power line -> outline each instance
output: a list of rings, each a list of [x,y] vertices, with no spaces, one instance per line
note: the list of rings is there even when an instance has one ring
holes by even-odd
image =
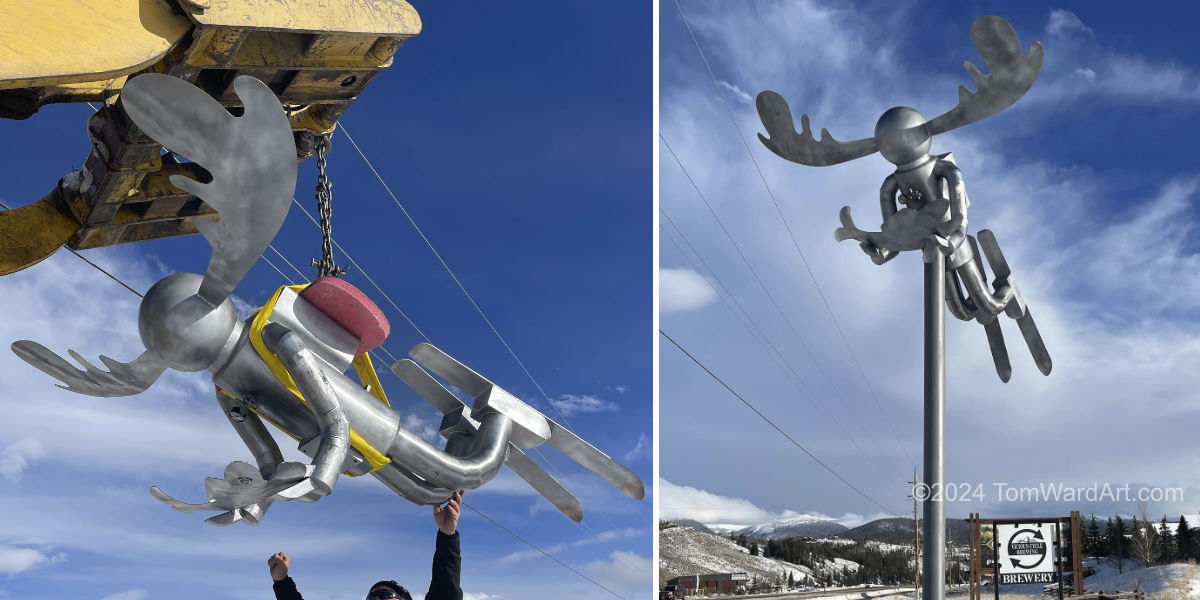
[[[819,407],[842,434],[845,439],[853,446],[882,474],[886,474],[885,470],[875,460],[842,425],[813,391],[808,386],[795,368],[762,330],[707,262],[673,221],[667,212],[660,205],[660,212],[667,222],[675,231],[725,293],[723,296],[706,277],[706,282],[764,351],[783,372],[785,376],[792,375],[788,378],[802,393]],[[668,239],[683,254],[696,270],[700,270],[696,264],[664,227]],[[729,300],[733,301],[741,315],[734,309]]]
[[[830,473],[860,495],[888,513],[898,517],[900,516],[883,505],[854,485],[818,458],[783,430],[752,404],[734,390],[712,371],[697,359],[664,331],[660,329],[659,333],[674,345],[684,354],[727,390],[779,433],[813,460]]]
[[[339,122],[338,126],[358,153],[415,230],[444,268],[454,282],[483,319],[488,326],[538,390],[546,401],[561,419],[568,430],[573,430],[568,420],[555,404],[491,321],[487,316],[431,242],[359,147],[343,124]]]
[[[556,562],[573,573],[586,580],[614,596],[623,600],[627,599],[601,584],[583,574],[566,563],[542,549],[518,534],[510,530],[481,512],[480,511],[464,501],[462,504],[493,524],[536,550],[540,553]]]
[[[368,280],[371,284],[392,306],[409,324],[418,334],[428,342],[432,343],[429,338],[381,287],[370,276],[336,240],[331,236],[331,242],[350,262],[352,266]],[[293,204],[300,208],[303,213],[309,218],[318,229],[320,229],[319,222],[307,211],[308,210],[293,197]]]
[[[706,197],[665,138],[660,132],[659,137],[693,188],[736,252],[788,327],[825,381],[842,404],[855,418],[863,432],[874,445],[880,454],[890,459],[890,455],[884,451],[875,438],[866,427],[863,419],[859,418],[857,412],[846,399],[817,359],[813,352],[758,273]]]
[[[911,464],[916,464],[901,440],[864,371],[843,330],[819,284],[784,214],[778,201],[764,175],[761,168],[749,146],[732,110],[694,33],[678,0],[673,0],[703,62],[744,147],[767,191],[802,263],[836,329],[860,376],[894,437]]]

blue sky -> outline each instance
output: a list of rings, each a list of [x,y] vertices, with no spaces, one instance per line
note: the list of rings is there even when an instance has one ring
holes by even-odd
[[[580,435],[635,471],[647,485],[647,500],[636,503],[548,447],[542,453],[586,507],[582,527],[562,517],[507,470],[466,501],[622,597],[643,597],[651,584],[651,472],[651,6],[612,5],[604,8],[545,2],[517,11],[501,6],[416,3],[425,31],[400,49],[392,66],[376,78],[341,121],[503,336]],[[429,510],[396,497],[372,479],[341,479],[335,494],[314,505],[277,502],[259,527],[214,528],[152,500],[146,489],[155,484],[184,500],[200,501],[204,476],[219,476],[227,461],[250,458],[217,409],[204,374],[170,374],[137,398],[99,399],[57,390],[51,380],[6,352],[0,355],[6,386],[0,430],[0,598],[28,599],[79,595],[109,600],[259,598],[271,593],[265,558],[282,549],[293,556],[292,574],[309,600],[353,597],[375,580],[393,578],[419,593],[426,588],[435,529]],[[555,413],[408,223],[340,131],[328,162],[334,189],[334,237],[437,345],[549,415]],[[40,265],[0,280],[1,338],[37,340],[56,350],[129,360],[142,350],[136,331],[137,297],[62,251]],[[466,598],[613,597],[467,510],[461,523]],[[18,207],[41,197],[87,154],[87,105],[52,105],[25,122],[0,121],[0,137],[14,150],[0,166],[5,204]],[[91,251],[85,254],[141,291],[170,272],[203,272],[210,251],[202,238],[194,236]],[[297,267],[320,253],[319,232],[294,208],[274,244]],[[438,413],[387,373],[382,382],[407,425],[428,435],[437,424]],[[393,326],[385,348],[401,357],[421,338],[355,268],[345,277],[380,304]],[[245,308],[259,305],[285,280],[261,260],[235,291]],[[316,166],[302,163],[296,197],[311,210]],[[279,436],[286,457],[300,456]]]
[[[831,476],[728,394],[664,339],[661,354],[660,504],[663,517],[746,524],[802,513],[825,515],[851,525],[911,509],[906,482],[921,459],[921,266],[915,254],[876,267],[852,244],[833,241],[839,208],[849,204],[862,228],[879,228],[878,187],[893,167],[877,155],[829,168],[802,167],[774,156],[754,136],[763,129],[752,104],[756,93],[770,88],[841,141],[869,137],[880,114],[892,106],[907,104],[931,118],[954,106],[958,84],[974,86],[961,63],[983,64],[970,40],[970,23],[981,14],[1000,14],[1012,23],[1026,52],[1034,39],[1046,48],[1042,73],[1027,96],[999,115],[934,138],[932,153],[954,152],[971,196],[970,228],[994,230],[1055,361],[1051,376],[1038,374],[1012,321],[1003,324],[1014,368],[1010,384],[997,380],[980,326],[948,318],[947,481],[983,490],[983,497],[947,505],[949,517],[976,511],[995,517],[1041,514],[1137,512],[1135,502],[1002,501],[995,486],[1090,485],[1182,487],[1183,500],[1149,502],[1150,515],[1194,513],[1200,504],[1196,431],[1200,327],[1196,139],[1200,129],[1200,51],[1191,41],[1195,9],[1132,10],[1102,3],[838,3],[814,1],[681,2],[717,80],[712,81],[672,0],[661,2],[661,132],[781,306],[796,337],[730,244],[664,144],[660,144],[661,206],[795,370],[796,378],[774,361],[706,281],[709,274],[668,225],[661,244],[661,327],[823,461],[884,506],[885,511]],[[741,140],[760,166],[831,309],[827,311]],[[861,376],[830,317],[832,312],[862,368]]]

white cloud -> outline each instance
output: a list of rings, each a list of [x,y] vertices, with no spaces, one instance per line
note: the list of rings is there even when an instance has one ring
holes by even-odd
[[[678,519],[688,519],[706,523],[719,523],[745,526],[773,521],[783,517],[785,513],[766,510],[745,499],[717,494],[689,486],[677,485],[660,476],[658,490],[660,518],[665,520]]]
[[[20,482],[22,473],[32,462],[45,456],[45,452],[40,443],[35,439],[26,439],[13,443],[0,451],[0,475],[16,484]]]
[[[402,420],[403,426],[437,447],[441,447],[444,441],[434,423],[426,420],[414,413],[408,413]]]
[[[883,512],[866,515],[848,512],[836,517],[809,510],[802,513],[795,510],[772,511],[764,509],[743,498],[717,494],[689,486],[675,484],[665,479],[659,478],[660,517],[665,520],[678,519],[687,519],[709,524],[716,524],[748,526],[768,523],[788,518],[801,516],[836,522],[851,528],[881,518],[889,518],[894,516]],[[802,496],[796,500],[803,502],[811,499]]]
[[[1021,110],[1035,105],[1039,111],[1052,111],[1069,105],[1064,100],[1080,96],[1100,97],[1111,101],[1143,104],[1165,102],[1191,104],[1200,103],[1200,74],[1175,60],[1141,55],[1113,44],[1118,43],[1106,36],[1097,34],[1069,10],[1053,10],[1046,23],[1047,51],[1041,75]]]
[[[606,531],[568,543],[561,543],[541,548],[548,554],[555,555],[569,548],[575,548],[613,542],[618,540],[638,537],[646,534],[646,530],[633,528]],[[527,549],[509,553],[497,559],[498,564],[507,565],[545,556],[541,551],[534,549]]]
[[[710,304],[717,299],[716,293],[703,276],[690,269],[682,268],[660,268],[660,312],[664,314],[689,311],[701,308]]]
[[[1084,67],[1080,67],[1075,70],[1074,74],[1090,82],[1094,82],[1096,78],[1096,74],[1094,70]]]
[[[597,396],[588,394],[562,394],[556,399],[552,399],[551,404],[566,417],[574,414],[587,413],[607,412],[619,410],[619,406],[613,402],[605,400]]]
[[[1046,31],[1049,36],[1055,38],[1060,38],[1065,35],[1071,35],[1077,33],[1091,35],[1093,31],[1083,23],[1076,14],[1068,10],[1060,9],[1053,9],[1049,16]]]
[[[609,554],[608,560],[599,560],[591,562],[585,565],[585,569],[593,574],[602,581],[621,587],[645,587],[651,579],[653,566],[651,558],[628,551],[615,551]]]
[[[133,589],[124,591],[104,597],[102,600],[144,600],[148,595],[148,591],[141,589]]]
[[[734,98],[735,99],[745,104],[754,105],[754,99],[747,93],[735,85],[723,80],[718,80],[718,85],[723,88],[731,92]]]
[[[27,571],[60,563],[67,560],[67,554],[62,552],[52,555],[48,555],[39,550],[32,548],[24,548],[4,545],[0,545],[0,574],[11,576]]]
[[[639,457],[646,455],[650,448],[650,439],[644,432],[640,432],[638,439],[634,447],[624,455],[624,460],[626,463],[630,462]]]

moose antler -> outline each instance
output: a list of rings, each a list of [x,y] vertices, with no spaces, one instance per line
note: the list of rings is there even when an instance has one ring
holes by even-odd
[[[974,93],[959,85],[959,104],[949,111],[929,121],[928,126],[931,135],[942,133],[996,114],[1014,103],[1028,91],[1038,76],[1043,58],[1043,50],[1039,41],[1032,42],[1029,55],[1023,55],[1017,35],[1010,24],[1000,17],[992,15],[984,15],[975,20],[972,26],[972,40],[990,71],[986,76],[970,61],[964,62],[964,66],[974,79],[978,90]]]
[[[802,115],[801,121],[802,129],[800,133],[796,132],[793,118],[786,100],[778,93],[768,90],[760,93],[755,101],[760,118],[770,137],[758,134],[759,139],[768,149],[787,160],[809,166],[827,166],[841,163],[871,154],[878,149],[875,138],[869,138],[846,142],[839,142],[830,135],[827,129],[822,129],[819,143],[812,135],[808,115]]]
[[[36,368],[66,384],[57,387],[83,394],[101,397],[116,397],[136,395],[148,389],[168,367],[150,352],[145,352],[133,361],[125,364],[100,354],[100,359],[109,370],[105,371],[89,362],[72,349],[68,353],[85,368],[80,369],[37,342],[20,340],[11,345],[12,351],[19,357]]]
[[[221,214],[218,222],[196,219],[194,225],[212,246],[212,256],[198,295],[213,307],[226,299],[277,233],[287,214],[296,184],[297,163],[291,127],[276,97],[267,85],[249,76],[238,76],[232,85],[245,110],[236,118],[217,101],[192,84],[175,77],[150,73],[130,79],[121,94],[123,108],[137,126],[163,146],[202,165],[214,177],[212,183],[203,183],[178,175],[171,176],[170,183],[206,201]]]

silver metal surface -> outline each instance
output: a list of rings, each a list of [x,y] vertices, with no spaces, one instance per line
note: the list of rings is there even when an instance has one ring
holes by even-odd
[[[349,423],[340,405],[339,400],[316,357],[305,346],[298,335],[279,323],[269,323],[263,330],[263,340],[266,346],[281,360],[308,404],[319,426],[320,440],[313,463],[315,471],[311,478],[314,489],[321,496],[331,494],[351,446]]]
[[[550,419],[551,432],[549,444],[568,457],[604,479],[623,493],[636,500],[642,500],[645,494],[644,485],[638,476],[569,430]]]
[[[474,398],[472,410],[477,421],[488,412],[499,411],[513,420],[513,443],[522,448],[536,447],[550,438],[549,419],[532,407],[516,398],[501,388],[429,343],[419,343],[408,352],[415,361]]]
[[[224,479],[208,478],[204,487],[210,499],[207,503],[191,504],[182,502],[168,495],[156,486],[150,488],[153,497],[171,506],[173,510],[189,513],[199,511],[224,511],[220,514],[205,520],[212,525],[225,526],[239,521],[252,525],[257,525],[275,498],[277,494],[305,480],[312,471],[312,467],[293,462],[281,463],[273,477],[265,480],[256,468],[244,462],[236,461],[229,464],[225,471]]]
[[[782,96],[772,91],[762,91],[756,99],[756,108],[769,135],[758,134],[760,141],[774,153],[790,161],[809,166],[829,166],[869,155],[878,150],[878,145],[874,137],[847,142],[839,142],[830,135],[827,129],[822,129],[820,142],[812,134],[808,114],[803,114],[801,118],[802,130],[797,134],[789,105]]]
[[[436,449],[417,434],[402,428],[398,432],[387,452],[395,464],[406,468],[432,484],[452,489],[476,489],[493,478],[505,460],[513,427],[511,419],[502,413],[494,412],[480,418],[479,430],[474,440],[470,452],[463,456],[454,456]]]
[[[949,131],[1000,112],[1020,99],[1031,87],[1038,75],[1042,61],[1042,45],[1033,41],[1029,55],[1024,55],[1015,32],[1005,20],[997,16],[987,15],[977,18],[972,27],[972,38],[989,71],[987,75],[982,74],[974,64],[968,61],[963,64],[976,83],[977,91],[973,93],[959,85],[959,102],[953,109],[921,125],[910,117],[921,114],[906,107],[892,108],[881,119],[875,137],[840,143],[822,128],[820,141],[813,136],[808,116],[801,115],[802,130],[797,134],[789,106],[782,96],[772,91],[760,92],[755,105],[768,135],[759,134],[760,141],[773,152],[790,161],[810,166],[827,166],[841,163],[874,153],[885,142],[890,143],[889,154],[900,158],[906,151],[903,146],[910,142],[914,148],[930,136]]]
[[[630,497],[640,500],[644,497],[644,486],[639,477],[584,440],[531,407],[519,401],[487,379],[479,375],[432,345],[423,343],[414,347],[410,354],[420,364],[475,398],[475,415],[484,407],[493,410],[499,410],[508,414],[526,428],[526,432],[544,440],[568,457],[604,479]],[[534,431],[529,427],[536,421],[535,416],[547,425],[549,430],[544,436],[540,430]],[[523,445],[514,438],[514,443],[523,448],[534,447]]]
[[[226,299],[214,307],[197,294],[205,278],[195,273],[177,273],[168,276],[154,284],[146,293],[139,307],[138,322],[140,336],[146,348],[173,369],[188,372],[207,370],[221,355],[237,326],[238,319],[231,299]]]
[[[791,161],[814,166],[837,164],[878,150],[897,167],[880,188],[880,204],[883,220],[879,231],[862,230],[854,222],[848,205],[839,212],[840,227],[834,231],[836,241],[855,240],[875,264],[884,264],[903,251],[921,250],[924,261],[945,260],[952,291],[947,298],[947,307],[958,319],[978,321],[984,328],[999,378],[1007,383],[1012,372],[1000,327],[993,316],[1003,313],[1016,320],[1041,372],[1049,374],[1050,360],[1037,328],[1006,266],[992,269],[996,276],[991,290],[975,243],[969,243],[967,211],[970,203],[962,173],[951,154],[928,156],[932,135],[990,116],[1006,108],[1028,91],[1040,69],[1042,53],[1040,44],[1034,42],[1029,56],[1023,55],[1015,33],[1003,18],[983,15],[972,26],[972,36],[990,71],[984,76],[969,62],[965,64],[979,87],[974,94],[960,87],[960,104],[931,122],[909,107],[893,107],[878,119],[873,139],[847,143],[837,142],[824,131],[820,142],[813,138],[805,115],[801,134],[794,132],[789,109],[780,95],[767,91],[759,95],[758,110],[770,137],[759,136],[768,148]],[[984,244],[985,253],[992,249],[1003,263],[1002,254],[992,238]]]
[[[237,118],[206,94],[176,78],[146,73],[129,81],[120,100],[135,123],[167,148],[195,160],[213,176],[211,184],[173,177],[172,182],[218,208],[221,221],[196,223],[214,250],[206,274],[177,273],[158,281],[146,294],[138,310],[139,333],[148,351],[130,364],[100,357],[109,370],[98,369],[71,350],[82,370],[34,341],[19,341],[11,345],[15,354],[77,392],[106,397],[144,392],[168,367],[182,371],[210,371],[218,393],[218,404],[259,465],[230,462],[223,479],[206,479],[208,502],[188,505],[153,487],[152,495],[178,511],[219,510],[209,524],[258,523],[275,499],[314,502],[333,491],[340,473],[371,474],[391,490],[418,504],[441,504],[457,490],[476,488],[490,480],[505,463],[567,516],[578,521],[582,516],[581,503],[519,450],[548,441],[637,499],[644,495],[638,477],[498,386],[432,346],[422,346],[419,354],[437,373],[474,396],[474,408],[468,408],[415,363],[403,360],[392,369],[448,416],[443,431],[448,440],[444,451],[401,426],[399,414],[345,375],[360,341],[289,288],[282,291],[266,320],[260,349],[250,340],[251,321],[238,321],[230,294],[279,229],[289,207],[295,184],[296,160],[291,132],[281,106],[267,87],[253,78],[239,77],[233,85],[245,109]],[[312,465],[285,461],[264,423],[264,419],[299,441],[300,451],[312,457]],[[353,449],[352,438],[366,444]]]
[[[262,478],[267,480],[271,479],[284,459],[278,446],[257,414],[242,406],[232,398],[217,389],[215,394],[219,405],[238,434],[256,460]]]
[[[506,464],[510,469],[567,517],[576,522],[580,522],[583,517],[583,508],[581,502],[569,491],[525,454],[522,450],[511,444]]]
[[[212,183],[201,183],[179,175],[171,176],[171,183],[205,201],[220,213],[220,221],[195,220],[196,227],[212,246],[212,256],[198,295],[214,307],[226,299],[275,236],[287,214],[294,193],[297,171],[295,144],[289,123],[276,97],[266,84],[250,76],[238,76],[232,87],[244,106],[243,114],[237,118],[204,91],[176,77],[149,73],[130,79],[122,90],[121,101],[126,112],[140,129],[172,152],[195,161],[212,175]]]
[[[451,436],[462,431],[472,435],[479,425],[472,417],[471,409],[414,362],[405,358],[394,363],[390,368],[396,375],[440,411],[447,415],[461,415],[461,420],[456,420],[453,429],[443,428],[441,434],[448,439],[446,451],[456,455],[451,443],[458,441],[470,441],[470,436]],[[578,499],[516,446],[510,442],[505,464],[567,517],[577,522],[581,521],[583,514],[582,505]]]
[[[945,368],[945,315],[944,311],[946,274],[944,261],[937,260],[924,263],[924,426],[923,480],[931,494],[923,501],[922,546],[922,585],[925,591],[922,600],[943,600],[945,589],[945,516],[944,499],[945,491],[944,458]]]
[[[286,326],[304,340],[306,346],[337,371],[344,371],[350,368],[359,341],[329,317],[315,308],[307,302],[300,300],[298,293],[285,287],[280,293],[270,317],[271,322]]]
[[[996,114],[1020,99],[1036,80],[1042,61],[1042,46],[1036,41],[1025,56],[1013,28],[999,16],[981,16],[972,25],[972,38],[989,71],[985,76],[970,61],[964,64],[977,86],[976,93],[959,86],[959,102],[953,109],[928,121],[916,110],[906,107],[892,107],[877,120],[874,137],[850,142],[838,142],[824,129],[819,142],[812,134],[807,114],[801,117],[802,129],[797,134],[788,104],[779,94],[767,90],[759,94],[756,105],[767,134],[759,136],[764,145],[779,156],[802,165],[825,166],[846,162],[878,151],[897,168],[880,186],[881,231],[875,232],[858,229],[845,206],[839,215],[842,226],[835,231],[835,240],[855,240],[875,264],[884,264],[902,252],[921,250],[924,268],[925,367],[924,390],[924,481],[931,496],[924,501],[923,544],[923,600],[943,600],[945,591],[944,436],[945,386],[945,309],[961,320],[977,320],[985,331],[999,378],[1007,383],[1012,370],[997,316],[1002,313],[1016,320],[1042,374],[1049,374],[1051,364],[1040,335],[993,235],[986,230],[980,232],[978,246],[968,232],[968,199],[964,178],[952,155],[929,156],[932,136]],[[980,244],[995,276],[991,290],[979,254]]]
[[[1031,88],[1039,73],[1043,57],[1043,50],[1039,41],[1032,42],[1029,55],[1023,54],[1017,35],[1009,23],[997,16],[987,15],[978,18],[973,24],[971,32],[973,41],[978,51],[985,61],[988,69],[988,75],[983,75],[973,63],[965,61],[964,66],[971,75],[978,89],[974,94],[963,86],[959,86],[959,102],[954,108],[929,122],[930,133],[936,135],[982,119],[1000,112],[1017,101]]]
[[[418,505],[436,505],[444,503],[454,494],[453,490],[438,487],[423,481],[399,467],[390,464],[370,474],[382,483],[396,494]]]
[[[73,350],[68,350],[69,354],[86,368],[82,371],[36,341],[18,340],[11,345],[12,351],[19,357],[36,368],[66,384],[56,386],[78,393],[101,397],[119,397],[139,394],[149,388],[166,369],[166,365],[152,353],[146,351],[131,363],[121,363],[103,355],[98,358],[110,371],[105,371],[93,365]]]

